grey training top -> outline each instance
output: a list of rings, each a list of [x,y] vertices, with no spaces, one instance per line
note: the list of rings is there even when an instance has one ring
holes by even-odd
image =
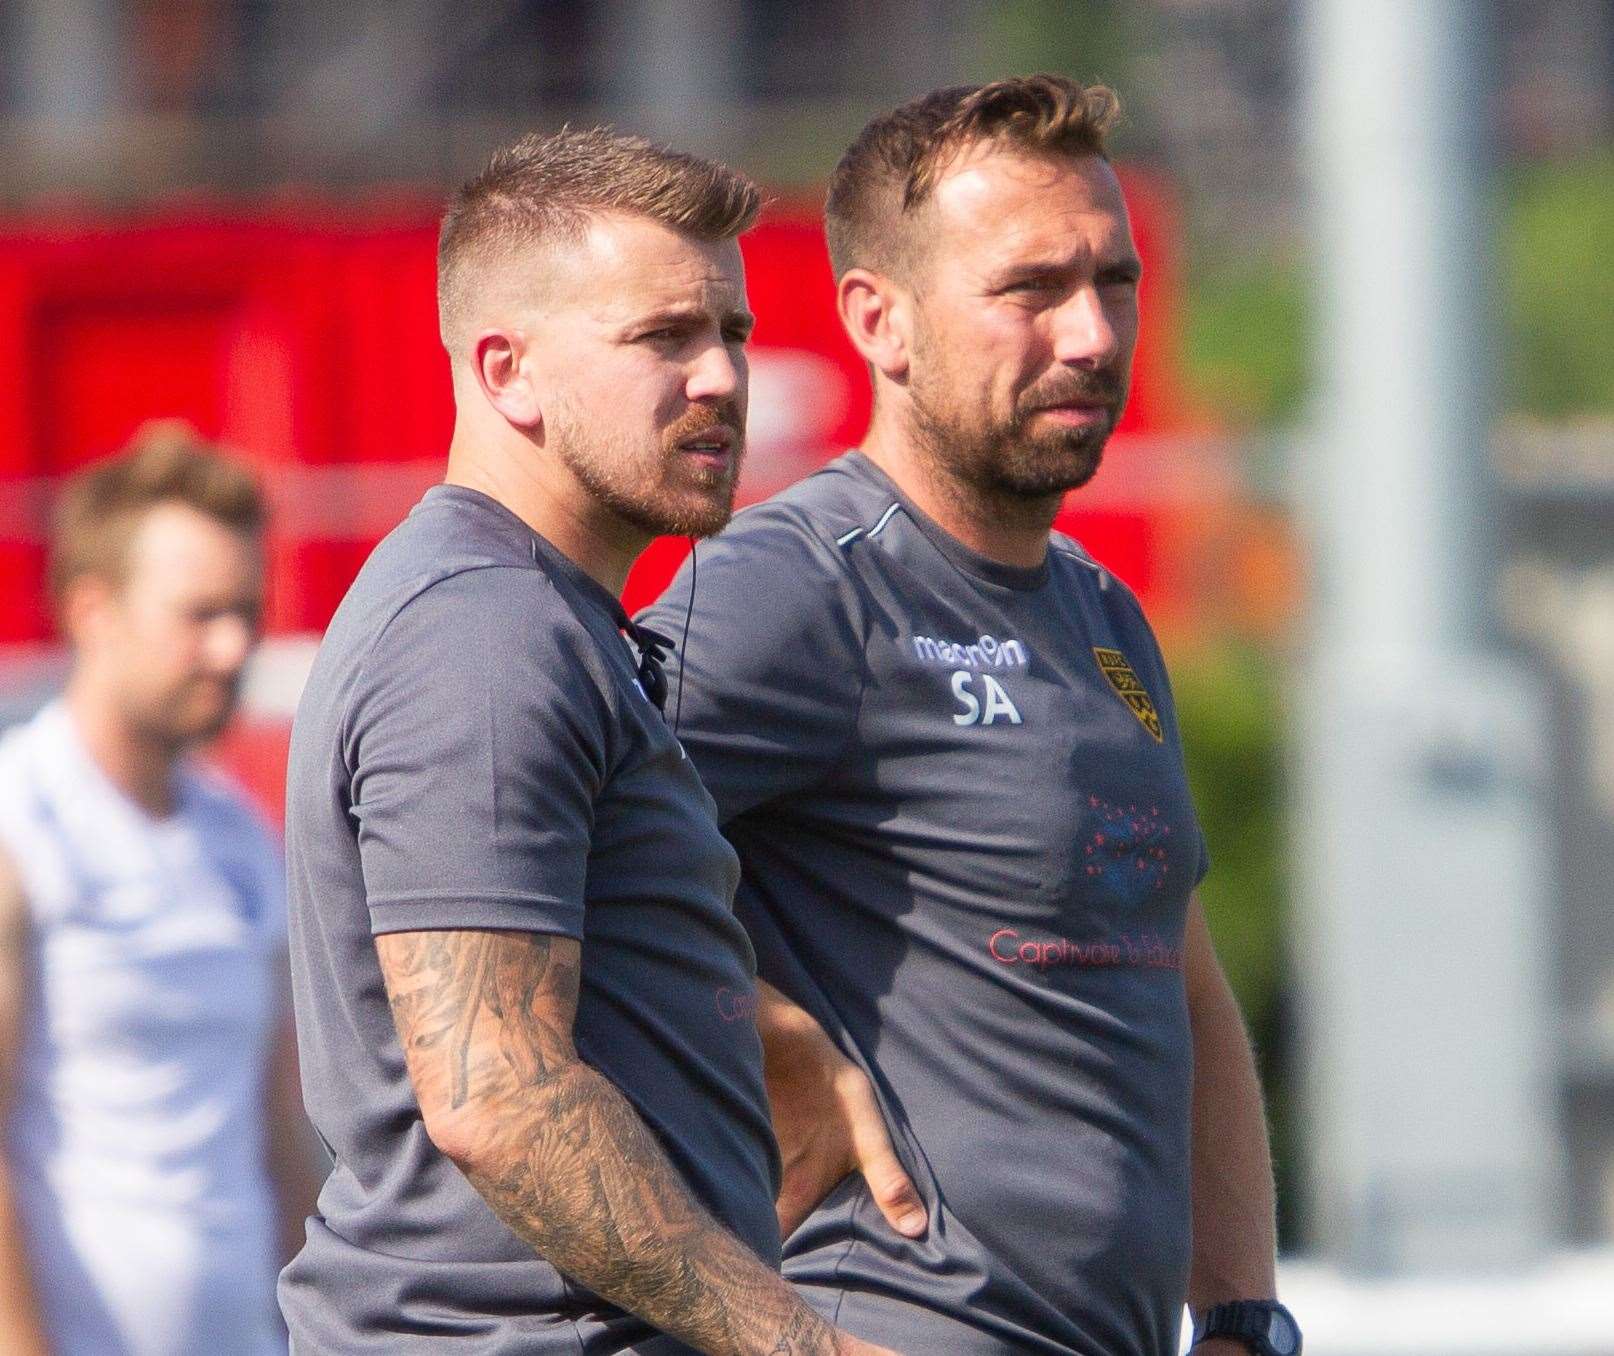
[[[283,1274],[279,1296],[300,1353],[437,1353],[447,1337],[465,1355],[686,1351],[565,1279],[508,1230],[426,1135],[389,1010],[372,936],[416,929],[513,929],[582,939],[582,986],[574,1033],[579,1054],[627,1095],[700,1201],[771,1265],[780,1255],[773,1197],[777,1166],[761,1073],[751,949],[730,908],[738,863],[717,829],[712,805],[660,713],[641,690],[615,598],[495,501],[465,488],[436,486],[373,554],[332,620],[294,723],[288,784],[287,841],[294,991],[306,1106],[335,1160],[304,1248]]]
[[[848,1179],[786,1244],[786,1274],[837,1324],[905,1352],[1175,1356],[1189,1261],[1189,1119],[1191,1052],[1181,961],[1187,898],[1206,866],[1160,654],[1133,595],[1065,536],[1053,536],[1045,567],[1015,570],[971,553],[921,514],[872,463],[855,452],[738,519],[688,565],[646,620],[679,640],[694,580],[695,605],[667,706],[743,861],[737,909],[754,938],[761,974],[814,1014],[872,1077],[902,1158],[932,1213],[928,1234],[911,1243],[887,1227],[859,1178]]]

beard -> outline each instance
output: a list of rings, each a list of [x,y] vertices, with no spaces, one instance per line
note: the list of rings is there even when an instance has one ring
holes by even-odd
[[[576,436],[578,430],[588,429],[588,421],[571,410],[556,434],[556,453],[596,502],[626,522],[650,534],[706,537],[717,533],[730,520],[744,451],[744,417],[737,402],[726,401],[710,405],[695,405],[661,433],[660,446],[648,451],[628,444]],[[678,448],[680,441],[724,427],[732,434],[733,457],[726,467],[705,466]]]
[[[943,371],[941,379],[910,386],[913,431],[920,445],[960,484],[994,498],[1016,500],[1045,499],[1085,485],[1097,473],[1105,446],[1117,422],[1125,395],[1124,376],[1108,370],[1061,369],[1019,394],[1008,418],[970,419],[968,410],[948,393],[970,389],[968,379],[954,380]],[[1099,404],[1105,409],[1105,417],[1089,427],[1031,427],[1039,411],[1069,404]]]
[[[195,677],[176,684],[160,694],[146,692],[126,697],[122,710],[123,718],[145,741],[168,750],[176,757],[186,750],[209,742],[221,734],[235,716],[239,703],[242,674],[230,679]]]

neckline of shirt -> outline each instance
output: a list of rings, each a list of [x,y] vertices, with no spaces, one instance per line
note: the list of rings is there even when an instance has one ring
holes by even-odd
[[[1039,565],[1023,567],[1007,564],[969,548],[921,510],[879,466],[858,449],[852,449],[841,460],[853,473],[869,480],[891,495],[930,542],[956,567],[976,581],[1018,592],[1032,592],[1046,585],[1051,573],[1047,554]]]
[[[116,806],[118,811],[144,830],[160,837],[184,832],[189,814],[195,803],[194,771],[186,757],[175,761],[170,773],[171,809],[167,815],[157,816],[134,799],[110,777],[93,755],[65,699],[58,697],[46,705],[39,714],[40,726],[53,756],[66,761],[56,763],[57,779],[53,779],[52,792],[60,792],[65,784],[76,783],[93,788],[102,801]]]

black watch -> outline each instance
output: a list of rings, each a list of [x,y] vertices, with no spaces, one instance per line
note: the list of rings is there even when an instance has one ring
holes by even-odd
[[[1239,1341],[1256,1356],[1300,1356],[1302,1349],[1301,1333],[1292,1315],[1282,1304],[1274,1300],[1240,1300],[1218,1304],[1209,1309],[1195,1331],[1194,1346],[1213,1337],[1227,1337]]]

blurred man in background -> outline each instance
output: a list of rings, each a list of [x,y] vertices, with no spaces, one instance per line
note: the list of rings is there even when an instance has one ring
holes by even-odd
[[[481,1352],[817,1356],[873,1350],[839,1334],[778,1276],[775,1168],[756,1028],[753,955],[731,908],[738,865],[662,712],[661,644],[628,620],[616,597],[635,558],[658,532],[708,535],[728,520],[743,446],[750,318],[737,237],[756,216],[757,188],[727,168],[599,130],[530,137],[502,152],[453,201],[439,237],[439,306],[457,410],[446,476],[370,557],[329,627],[294,722],[288,792],[294,986],[311,1115],[337,1159],[305,1248],[284,1273],[280,1295],[299,1352],[436,1353],[454,1338]]]
[[[73,662],[65,694],[0,742],[0,1101],[6,1135],[0,1161],[0,1350],[17,1353],[265,1356],[286,1347],[272,1297],[276,1257],[288,1254],[315,1192],[285,993],[283,876],[275,840],[241,793],[185,756],[221,731],[235,709],[243,668],[257,640],[261,605],[263,504],[251,475],[177,424],[147,428],[124,454],[82,471],[62,493],[54,535],[50,582]]]
[[[1193,892],[1208,863],[1185,778],[1165,670],[1151,632],[1129,590],[1051,525],[1065,493],[1092,477],[1125,399],[1138,324],[1139,261],[1104,139],[1116,112],[1109,90],[1042,77],[940,91],[874,120],[841,160],[828,195],[827,228],[843,323],[874,376],[876,411],[862,448],[740,518],[680,574],[649,620],[682,640],[670,710],[743,862],[738,907],[758,950],[769,1089],[787,1174],[780,1200],[787,1276],[849,1332],[931,1353],[1176,1356],[1185,1297],[1196,1308],[1204,1353],[1294,1353],[1299,1337],[1274,1300],[1274,1201],[1265,1122],[1249,1044]]]

